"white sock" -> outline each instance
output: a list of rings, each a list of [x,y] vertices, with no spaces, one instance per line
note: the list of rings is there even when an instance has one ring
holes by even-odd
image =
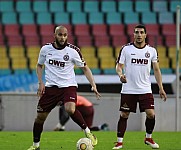
[[[40,142],[34,143],[36,142],[33,142],[33,146],[39,147],[40,146]]]
[[[61,126],[60,128],[64,130],[65,130],[65,126]]]
[[[152,138],[152,134],[150,134],[146,133],[146,138]]]
[[[83,130],[87,133],[90,133],[90,130],[87,126],[85,130]]]
[[[123,138],[118,137],[117,140],[120,144],[121,143],[123,142]]]

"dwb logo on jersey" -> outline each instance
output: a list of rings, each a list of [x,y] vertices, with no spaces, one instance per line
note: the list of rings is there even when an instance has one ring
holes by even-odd
[[[148,59],[140,59],[132,58],[131,61],[131,63],[138,64],[148,64]]]
[[[49,64],[54,65],[60,67],[64,67],[65,66],[65,62],[63,62],[55,60],[49,59]]]

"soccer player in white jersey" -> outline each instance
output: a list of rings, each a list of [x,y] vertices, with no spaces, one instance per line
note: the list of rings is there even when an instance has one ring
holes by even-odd
[[[152,148],[157,149],[159,148],[159,145],[153,141],[152,137],[152,133],[154,129],[155,123],[154,99],[152,94],[151,85],[149,77],[150,77],[151,63],[153,66],[154,73],[159,89],[159,93],[161,98],[165,101],[167,97],[165,92],[163,88],[162,81],[161,73],[159,68],[157,52],[156,49],[147,44],[145,41],[147,35],[146,33],[146,29],[144,25],[137,25],[134,29],[134,42],[123,46],[120,51],[117,61],[116,67],[116,71],[122,83],[121,97],[120,106],[120,117],[117,126],[117,140],[116,144],[112,149],[119,149],[123,148],[123,139],[127,126],[127,120],[129,116],[130,112],[136,112],[137,103],[139,103],[140,112],[145,112],[146,114],[145,126],[146,126],[145,144],[150,145]]]
[[[37,116],[34,122],[33,131],[33,145],[27,150],[40,150],[40,139],[43,128],[44,123],[48,115],[51,111],[54,108],[58,105],[64,105],[65,109],[75,123],[76,122],[85,132],[86,137],[91,139],[93,146],[97,145],[97,139],[91,132],[81,114],[76,108],[77,94],[76,89],[77,91],[77,84],[75,79],[74,66],[80,67],[83,71],[86,77],[92,86],[91,90],[95,93],[98,100],[99,100],[101,96],[97,90],[95,82],[92,74],[89,68],[86,63],[83,59],[79,48],[67,42],[68,38],[68,33],[67,29],[63,26],[58,26],[55,30],[54,36],[55,40],[53,43],[47,44],[42,47],[40,51],[36,70],[39,83],[38,89],[37,93],[40,98],[37,107]],[[46,83],[44,84],[42,79],[43,65],[45,66],[45,75]]]

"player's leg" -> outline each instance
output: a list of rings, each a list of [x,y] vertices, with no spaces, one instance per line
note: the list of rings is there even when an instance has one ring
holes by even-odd
[[[127,122],[130,112],[125,112],[121,111],[119,120],[117,126],[117,140],[116,145],[112,148],[115,149],[121,149],[123,145],[123,141],[124,135],[126,131],[127,126]]]
[[[93,121],[94,114],[94,110],[93,106],[86,106],[80,105],[82,106],[78,106],[76,107],[78,111],[82,114],[82,116],[86,123],[89,128],[91,128]]]
[[[87,125],[84,119],[78,109],[76,109],[76,103],[75,105],[77,98],[76,87],[67,87],[69,88],[65,88],[64,93],[64,97],[65,95],[64,100],[65,98],[64,103],[65,109],[66,111],[74,122],[78,124],[85,132],[86,136],[90,139],[91,139],[93,146],[97,145],[97,139],[90,131],[90,130]]]
[[[152,148],[157,149],[159,148],[159,145],[153,141],[152,136],[153,131],[155,126],[155,118],[154,103],[154,99],[152,94],[150,92],[149,94],[145,94],[140,97],[140,110],[141,112],[145,111],[146,115],[145,125],[146,129],[146,134],[145,141],[144,139],[145,144],[150,145]]]
[[[40,142],[41,134],[43,130],[43,126],[46,119],[48,115],[51,111],[54,107],[55,108],[58,102],[57,97],[59,97],[59,92],[58,88],[52,88],[54,87],[47,88],[46,86],[45,91],[45,92],[38,102],[37,111],[37,116],[34,122],[33,131],[33,145],[27,150],[40,150]]]
[[[121,149],[123,146],[123,141],[124,135],[126,131],[127,126],[127,122],[130,112],[136,112],[137,101],[137,97],[135,95],[125,94],[121,94],[121,96],[120,111],[121,111],[119,120],[117,126],[117,140],[116,145],[112,148],[115,149]]]
[[[40,140],[41,134],[43,130],[43,126],[46,119],[49,113],[45,112],[41,113],[37,113],[37,116],[34,122],[33,131],[33,145],[27,150],[39,150],[40,148],[39,149],[40,145]]]

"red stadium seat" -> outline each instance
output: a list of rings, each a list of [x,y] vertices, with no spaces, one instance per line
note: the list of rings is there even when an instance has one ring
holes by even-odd
[[[176,35],[165,35],[165,45],[169,47],[174,46],[176,46]]]
[[[4,32],[6,36],[16,36],[20,35],[20,26],[17,24],[8,24],[4,26]]]
[[[78,35],[83,36],[90,36],[90,26],[87,24],[76,24],[74,27],[74,32],[76,36],[80,36]]]
[[[122,24],[110,24],[109,27],[109,34],[115,36],[113,35],[119,36],[120,35],[124,36],[125,34],[125,26]]]
[[[53,24],[40,24],[39,27],[40,35],[43,36],[49,36],[49,35],[53,36],[55,27]]]
[[[127,26],[127,32],[125,32],[129,35],[133,35],[134,31],[134,27],[138,24],[127,24],[126,28]]]
[[[107,36],[107,25],[105,24],[93,24],[92,27],[92,34],[95,36]]]
[[[112,41],[111,45],[115,47],[122,46],[128,43],[128,41],[127,36],[117,35],[113,36],[112,37]]]
[[[7,36],[6,38],[8,46],[22,46],[23,44],[23,38],[20,34],[18,35]]]
[[[25,39],[25,43],[23,43],[27,46],[35,46],[40,45],[40,40],[39,36],[25,36],[24,39]]]
[[[94,36],[94,44],[96,47],[103,46],[110,46],[110,41],[109,36]]]
[[[158,24],[147,24],[145,25],[147,32],[147,34],[150,35],[160,35],[160,25]]]
[[[92,46],[92,38],[89,34],[88,36],[83,35],[79,35],[78,37],[77,35],[77,44],[79,47],[86,46]]]
[[[156,35],[148,35],[147,38],[147,43],[152,46],[155,47],[164,45],[163,44],[163,37],[160,35],[154,36]]]
[[[161,27],[162,35],[176,35],[176,25],[174,24],[163,24]]]
[[[47,35],[45,36],[41,36],[41,45],[45,45],[47,43],[51,43],[55,40],[54,39],[53,35]]]
[[[37,36],[38,35],[37,26],[38,25],[32,24],[23,24],[22,27],[22,34],[25,36]]]

